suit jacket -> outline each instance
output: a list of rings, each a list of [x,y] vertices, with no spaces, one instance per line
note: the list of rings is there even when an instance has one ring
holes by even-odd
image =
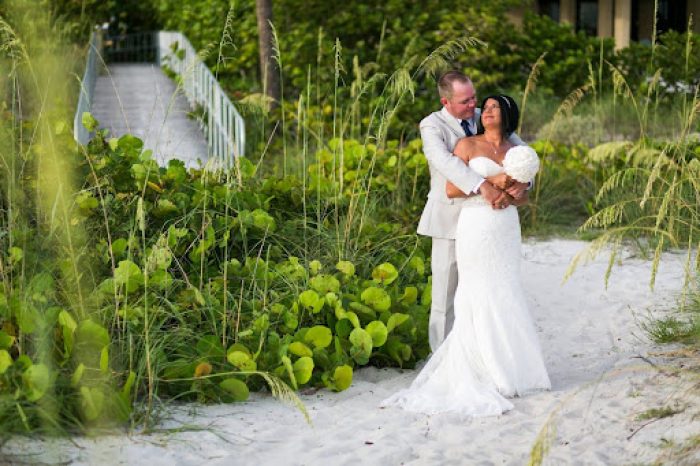
[[[446,192],[446,182],[450,181],[466,193],[471,193],[483,178],[473,171],[460,159],[452,154],[457,141],[465,136],[464,132],[458,121],[443,107],[441,111],[433,112],[421,121],[420,128],[424,154],[428,162],[430,172],[431,186],[426,204],[421,217],[417,230],[419,234],[437,238],[454,239],[457,220],[465,198],[448,199]],[[512,134],[508,141],[516,145],[524,144],[517,135]],[[474,118],[478,120],[480,116],[480,109],[476,109]]]

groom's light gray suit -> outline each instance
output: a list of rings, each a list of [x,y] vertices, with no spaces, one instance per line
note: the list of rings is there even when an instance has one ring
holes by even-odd
[[[434,352],[452,328],[454,317],[454,298],[458,280],[455,253],[455,234],[458,217],[465,198],[448,199],[446,192],[446,183],[448,179],[465,193],[472,193],[483,179],[472,171],[462,160],[451,154],[458,140],[466,136],[458,120],[443,107],[442,110],[432,113],[421,121],[420,128],[424,154],[428,161],[431,180],[431,189],[417,229],[418,234],[432,237],[431,267],[432,271],[432,301],[429,328],[429,339],[431,348]],[[509,139],[511,143],[518,145],[524,144],[517,135],[513,134]],[[473,121],[478,121],[481,109],[476,109]]]

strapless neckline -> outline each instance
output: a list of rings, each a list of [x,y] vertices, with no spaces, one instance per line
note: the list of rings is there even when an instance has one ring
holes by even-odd
[[[480,159],[485,159],[489,161],[493,164],[498,166],[499,167],[503,168],[503,165],[495,161],[489,157],[485,155],[474,156],[470,161],[470,163],[475,160]]]

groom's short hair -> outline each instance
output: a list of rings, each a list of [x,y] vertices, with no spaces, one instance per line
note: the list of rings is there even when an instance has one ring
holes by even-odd
[[[441,98],[451,99],[453,90],[453,82],[460,82],[466,84],[471,83],[471,79],[468,76],[461,72],[456,70],[452,70],[442,74],[438,80],[438,91]]]

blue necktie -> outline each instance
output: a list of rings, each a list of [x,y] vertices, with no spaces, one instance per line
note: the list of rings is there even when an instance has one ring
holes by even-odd
[[[461,120],[461,125],[466,135],[466,137],[469,137],[473,135],[474,134],[470,131],[468,121],[466,120]]]

